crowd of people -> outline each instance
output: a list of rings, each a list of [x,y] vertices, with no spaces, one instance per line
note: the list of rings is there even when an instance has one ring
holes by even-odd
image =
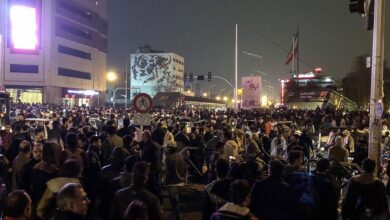
[[[142,127],[134,124],[133,118],[136,113],[131,109],[107,107],[85,107],[50,105],[12,105],[9,124],[4,126],[0,132],[0,205],[4,219],[39,219],[44,220],[83,219],[138,220],[182,219],[183,206],[201,205],[202,220],[245,219],[275,220],[292,219],[347,219],[389,219],[387,197],[390,193],[381,179],[377,178],[377,168],[381,167],[384,174],[389,170],[385,162],[378,164],[367,158],[369,118],[367,112],[362,111],[350,112],[335,110],[264,109],[260,110],[222,111],[200,110],[179,108],[174,110],[156,109],[151,112],[152,119],[150,125]],[[383,152],[390,148],[389,118],[386,114],[383,121]],[[184,198],[189,194],[188,186],[195,183],[204,186],[191,195],[198,205]],[[354,170],[347,165],[355,163],[362,169]],[[327,136],[324,144],[321,140],[320,135]],[[166,202],[170,208],[166,210]]]

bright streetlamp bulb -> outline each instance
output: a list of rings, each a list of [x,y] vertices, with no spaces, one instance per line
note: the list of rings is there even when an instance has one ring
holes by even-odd
[[[223,96],[223,101],[227,101],[228,99],[229,98],[225,96],[224,98]]]
[[[116,73],[111,71],[112,72],[108,72],[107,75],[107,80],[109,81],[113,81],[117,80],[117,74]]]
[[[216,100],[220,100],[221,99],[218,95],[216,98]]]
[[[203,97],[207,97],[208,94],[207,93],[203,93]]]
[[[267,106],[268,100],[268,98],[265,94],[263,97],[262,95],[261,102],[261,106],[263,107]]]

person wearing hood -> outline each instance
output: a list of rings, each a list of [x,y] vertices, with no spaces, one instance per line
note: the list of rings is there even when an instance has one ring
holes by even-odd
[[[224,146],[224,152],[223,159],[227,160],[229,161],[231,157],[236,158],[239,154],[238,155],[239,147],[237,143],[233,138],[233,134],[231,131],[227,131],[226,133],[225,131],[225,136],[227,140]]]
[[[256,159],[256,157],[260,152],[259,146],[257,144],[253,139],[252,137],[252,133],[248,132],[246,132],[245,135],[245,151],[247,158],[247,160]]]

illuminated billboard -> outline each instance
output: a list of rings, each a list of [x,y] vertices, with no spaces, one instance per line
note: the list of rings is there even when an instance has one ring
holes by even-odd
[[[182,92],[184,89],[183,75],[184,71],[184,64],[178,64],[180,58],[180,62],[184,63],[184,59],[173,53],[147,53],[145,54],[141,53],[139,54],[132,54],[130,68],[131,66],[131,87],[138,88],[144,93],[146,93],[153,97],[155,95],[159,92]]]
[[[10,0],[9,15],[9,21],[10,45],[12,53],[37,53],[39,48],[40,28],[40,13],[38,1],[31,1],[27,4],[20,3],[20,1],[16,1]]]

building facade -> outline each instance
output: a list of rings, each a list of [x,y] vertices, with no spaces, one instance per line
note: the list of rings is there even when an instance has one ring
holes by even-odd
[[[130,84],[131,88],[138,89],[142,92],[154,96],[159,92],[177,92],[184,93],[184,83],[183,79],[184,73],[184,58],[174,53],[138,53],[136,54],[131,54],[130,65]]]
[[[104,100],[106,81],[105,76],[106,72],[107,38],[108,31],[107,24],[106,0],[0,0],[0,42],[1,47],[0,56],[0,83],[11,96],[13,100],[28,103],[62,103],[72,105],[99,104],[99,100]]]

